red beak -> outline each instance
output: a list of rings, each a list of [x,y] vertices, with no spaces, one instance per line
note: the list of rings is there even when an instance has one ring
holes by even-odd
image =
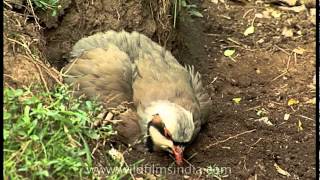
[[[176,162],[177,165],[180,166],[183,164],[183,149],[179,146],[174,146],[174,150],[173,152]]]

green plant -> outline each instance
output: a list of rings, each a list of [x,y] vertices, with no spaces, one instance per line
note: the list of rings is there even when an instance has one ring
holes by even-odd
[[[35,5],[37,7],[42,9],[43,10],[52,10],[52,16],[56,16],[57,14],[57,12],[61,6],[59,4],[59,0],[32,0],[32,1]]]
[[[33,179],[56,178],[91,177],[91,173],[85,170],[92,167],[91,153],[89,148],[87,142],[93,139],[106,138],[114,133],[110,124],[100,129],[93,129],[89,127],[102,108],[99,104],[93,101],[89,101],[73,98],[72,94],[67,86],[60,86],[48,93],[36,87],[21,89],[4,88],[4,105],[3,109],[4,129],[4,175],[5,179],[23,179],[27,177]]]
[[[174,3],[174,22],[173,26],[176,27],[176,25],[177,19],[183,7],[184,8],[185,8],[189,14],[189,15],[199,17],[203,17],[203,15],[197,10],[197,6],[194,4],[190,4],[186,2],[188,1],[184,0],[175,0]]]

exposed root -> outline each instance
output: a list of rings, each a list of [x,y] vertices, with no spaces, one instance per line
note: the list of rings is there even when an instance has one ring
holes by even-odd
[[[38,18],[35,14],[32,3],[31,4],[31,0],[27,0],[28,4],[28,5],[30,8],[33,15],[33,17],[37,26],[38,26],[38,27],[40,31],[41,27],[39,23],[38,22]]]
[[[237,134],[233,136],[231,136],[223,140],[215,142],[216,143],[210,144],[201,150],[206,150],[221,143],[223,143],[232,139],[236,138],[245,134],[251,133],[255,131],[256,131],[256,129],[252,129],[252,130],[242,132],[242,133]]]
[[[288,61],[287,62],[286,69],[282,72],[284,73],[282,73],[270,81],[271,82],[272,82],[278,79],[283,76],[289,72],[289,67],[291,60],[291,56],[289,53],[288,57]]]
[[[43,76],[43,75],[42,71],[39,65],[33,62],[38,70],[39,71],[39,75],[42,82],[45,88],[45,89],[47,92],[48,94],[50,92],[46,81]],[[50,95],[49,97],[52,102],[52,99]]]

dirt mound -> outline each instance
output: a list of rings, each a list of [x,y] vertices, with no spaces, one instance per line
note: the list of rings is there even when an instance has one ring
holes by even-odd
[[[4,50],[3,54],[4,58],[4,86],[15,87],[15,88],[19,87],[20,88],[24,86],[28,87],[32,84],[40,84],[45,83],[48,88],[52,86],[54,82],[52,77],[58,74],[45,63],[43,56],[42,58],[41,50],[43,50],[44,44],[39,27],[34,23],[28,22],[28,17],[24,14],[22,14],[6,9],[4,11],[4,33],[3,31],[4,39]]]
[[[117,1],[111,0],[89,1],[82,0],[74,1],[67,0],[62,2],[62,7],[57,17],[52,17],[50,13],[42,13],[40,17],[42,23],[44,23],[47,28],[45,31],[44,36],[46,39],[46,56],[51,63],[59,68],[63,67],[67,61],[68,55],[74,43],[83,37],[99,32],[103,32],[109,30],[115,30],[138,31],[154,39],[162,44],[167,44],[170,48],[171,42],[167,43],[172,31],[171,25],[170,8],[170,1],[159,0],[159,2],[143,1],[138,0],[130,1]]]

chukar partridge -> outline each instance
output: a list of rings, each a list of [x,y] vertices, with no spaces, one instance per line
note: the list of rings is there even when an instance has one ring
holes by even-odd
[[[202,83],[200,74],[194,70],[193,66],[181,66],[171,53],[144,35],[137,32],[128,33],[124,31],[119,32],[111,31],[100,33],[79,40],[74,46],[71,52],[72,61],[64,68],[66,74],[65,83],[73,84],[76,88],[75,93],[79,95],[84,94],[90,98],[96,98],[100,101],[107,107],[115,107],[124,101],[133,102],[137,116],[136,122],[132,122],[132,117],[129,121],[124,120],[123,128],[120,134],[129,138],[134,136],[132,131],[138,132],[147,136],[146,144],[150,151],[157,150],[162,150],[167,151],[173,154],[178,165],[182,164],[183,160],[183,152],[186,146],[191,143],[199,132],[201,127],[205,122],[212,103],[209,96],[205,90]]]

